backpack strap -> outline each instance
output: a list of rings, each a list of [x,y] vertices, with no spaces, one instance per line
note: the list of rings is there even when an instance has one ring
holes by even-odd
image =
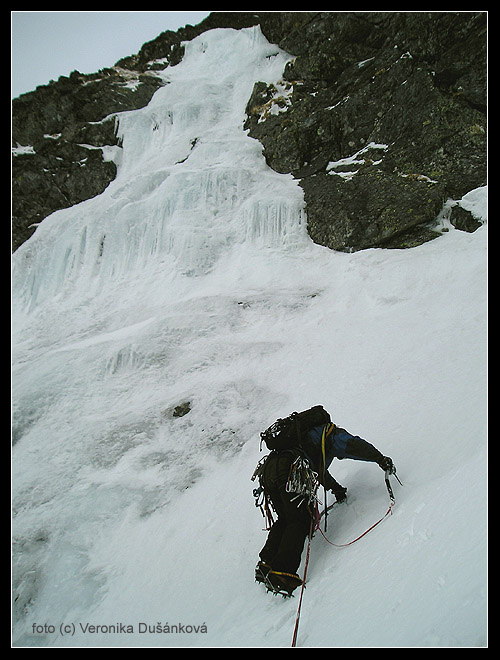
[[[321,442],[322,466],[323,479],[323,483],[325,483],[326,475],[326,440],[332,433],[336,425],[332,423],[327,423],[323,428]]]

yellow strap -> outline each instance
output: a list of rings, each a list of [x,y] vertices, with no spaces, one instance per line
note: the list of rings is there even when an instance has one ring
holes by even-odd
[[[301,580],[301,579],[297,574],[293,574],[279,571],[272,570],[268,572],[270,573],[268,574],[272,574],[286,576],[294,578],[299,580],[300,582]]]
[[[322,436],[322,447],[323,469],[323,476],[325,476],[326,470],[326,458],[325,441],[326,437],[332,433],[335,426],[333,423],[331,423],[324,426]]]
[[[325,444],[326,432],[327,426],[324,426],[322,434],[322,447],[323,467],[323,472],[324,474],[325,466]]]

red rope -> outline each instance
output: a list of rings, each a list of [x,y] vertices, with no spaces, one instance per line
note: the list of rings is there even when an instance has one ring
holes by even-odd
[[[320,529],[319,524],[317,528],[323,537],[330,545],[341,548],[343,547],[347,547],[351,545],[365,536],[369,532],[382,522],[388,515],[392,515],[392,508],[394,505],[394,500],[391,500],[391,503],[387,511],[382,518],[375,523],[368,529],[359,536],[353,540],[345,544],[336,544],[332,542],[325,536],[324,532]]]
[[[313,519],[311,516],[311,521],[308,544],[304,569],[304,574],[302,583],[300,596],[298,605],[296,618],[293,635],[291,647],[295,647],[297,639],[299,623],[302,600],[304,590],[306,582],[307,571],[309,560],[310,554],[310,550],[311,542],[313,534]]]

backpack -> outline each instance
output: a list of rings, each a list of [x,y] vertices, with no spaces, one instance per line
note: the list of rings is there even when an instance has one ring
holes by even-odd
[[[261,438],[261,447],[263,441],[269,450],[281,451],[295,448],[300,446],[303,440],[305,441],[309,431],[318,426],[322,426],[331,422],[330,414],[320,405],[318,405],[301,412],[294,412],[286,418],[279,419],[264,431],[260,434]]]

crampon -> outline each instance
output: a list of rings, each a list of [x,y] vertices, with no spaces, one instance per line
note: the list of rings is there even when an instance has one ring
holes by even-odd
[[[255,580],[263,584],[266,588],[267,592],[271,592],[275,595],[280,595],[284,598],[289,598],[293,597],[293,591],[302,584],[301,578],[295,574],[271,570],[271,567],[263,562],[259,562],[255,570]]]

